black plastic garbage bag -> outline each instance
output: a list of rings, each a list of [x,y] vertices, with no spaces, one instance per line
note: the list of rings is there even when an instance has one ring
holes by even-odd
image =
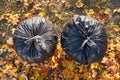
[[[48,59],[48,57],[52,56],[56,47],[57,41],[57,35],[54,29],[54,25],[49,21],[45,19],[42,17],[32,17],[34,18],[27,19],[21,22],[16,29],[14,34],[13,37],[14,46],[18,55],[29,62],[41,62],[47,59]]]
[[[102,24],[101,24],[96,20],[90,17],[86,16],[75,16],[75,17],[66,23],[63,30],[61,34],[61,44],[67,54],[73,59],[83,64],[89,64],[93,62],[97,62],[101,61],[101,60],[105,53],[107,48],[107,37],[106,32]]]

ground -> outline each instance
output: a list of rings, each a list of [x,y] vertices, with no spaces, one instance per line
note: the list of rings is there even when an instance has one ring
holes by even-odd
[[[120,4],[120,0],[1,0],[0,5],[0,80],[119,80],[120,78]],[[72,18],[75,15],[85,15],[90,16],[95,18],[103,24],[106,29],[106,32],[108,36],[108,47],[106,53],[101,62],[97,63],[93,63],[89,65],[83,65],[72,60],[62,49],[60,43],[60,34],[63,28],[63,24]],[[58,34],[59,34],[59,38],[57,46],[54,55],[47,60],[42,63],[36,64],[30,64],[26,61],[22,60],[17,54],[14,49],[13,43],[12,40],[12,36],[18,24],[23,20],[34,16],[42,16],[49,20],[54,24]]]

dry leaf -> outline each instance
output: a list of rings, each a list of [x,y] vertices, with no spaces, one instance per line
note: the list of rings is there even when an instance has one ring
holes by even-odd
[[[116,46],[115,44],[116,50],[120,51],[120,44],[116,44]]]
[[[84,66],[76,66],[79,68],[79,72],[83,72],[84,68]]]
[[[78,8],[80,8],[84,6],[84,5],[81,0],[78,0],[76,6]]]
[[[33,16],[33,14],[31,13],[26,13],[25,16],[27,18],[29,18]]]
[[[85,10],[86,14],[86,15],[91,16],[95,15],[95,13],[93,9],[89,9],[91,10]]]
[[[106,2],[108,0],[101,0],[101,2]]]
[[[120,9],[114,9],[113,13],[120,13]]]
[[[104,14],[109,15],[110,14],[110,10],[111,9],[107,8],[104,10]]]
[[[2,37],[5,37],[6,36],[6,32],[3,32],[2,35]]]
[[[17,24],[19,21],[19,15],[17,14],[10,14],[8,21],[9,22],[13,24],[13,25],[17,25]]]
[[[0,72],[0,77],[5,73],[1,72]]]
[[[16,29],[14,28],[11,29],[12,33],[13,35]]]
[[[45,12],[41,12],[37,15],[44,17],[46,16],[46,13]]]
[[[12,37],[9,37],[7,41],[6,40],[7,44],[8,44],[12,46],[13,45],[13,41]]]
[[[25,75],[27,75],[29,73],[30,69],[30,65],[27,65],[25,69]]]

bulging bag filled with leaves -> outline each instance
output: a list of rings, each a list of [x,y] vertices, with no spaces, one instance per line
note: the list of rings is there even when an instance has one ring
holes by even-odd
[[[48,59],[48,57],[52,56],[56,47],[57,41],[57,35],[54,29],[54,25],[49,21],[45,19],[42,17],[32,17],[34,18],[27,19],[21,22],[16,29],[14,34],[13,37],[14,46],[16,51],[18,55],[29,62],[41,62],[47,59]]]
[[[107,48],[107,35],[105,30],[102,24],[99,23],[96,19],[86,16],[75,16],[75,17],[66,23],[63,30],[61,34],[61,44],[65,51],[70,57],[76,61],[77,61],[83,64],[89,64],[93,62],[97,62],[101,61],[101,60],[105,53]]]

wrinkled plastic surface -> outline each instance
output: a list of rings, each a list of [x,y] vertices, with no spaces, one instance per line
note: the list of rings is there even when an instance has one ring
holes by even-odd
[[[107,37],[106,32],[102,24],[101,24],[96,20],[90,17],[86,16],[75,16],[73,19],[66,23],[63,30],[61,34],[61,44],[67,54],[75,60],[83,64],[91,64],[93,62],[97,62],[101,61],[101,60],[105,53],[107,48]]]
[[[54,29],[53,30],[54,25],[49,21],[41,17],[32,17],[34,18],[27,19],[21,22],[16,29],[16,30],[13,37],[14,46],[18,55],[29,62],[41,62],[45,60],[49,57],[52,56],[56,47],[57,41],[57,35]]]

